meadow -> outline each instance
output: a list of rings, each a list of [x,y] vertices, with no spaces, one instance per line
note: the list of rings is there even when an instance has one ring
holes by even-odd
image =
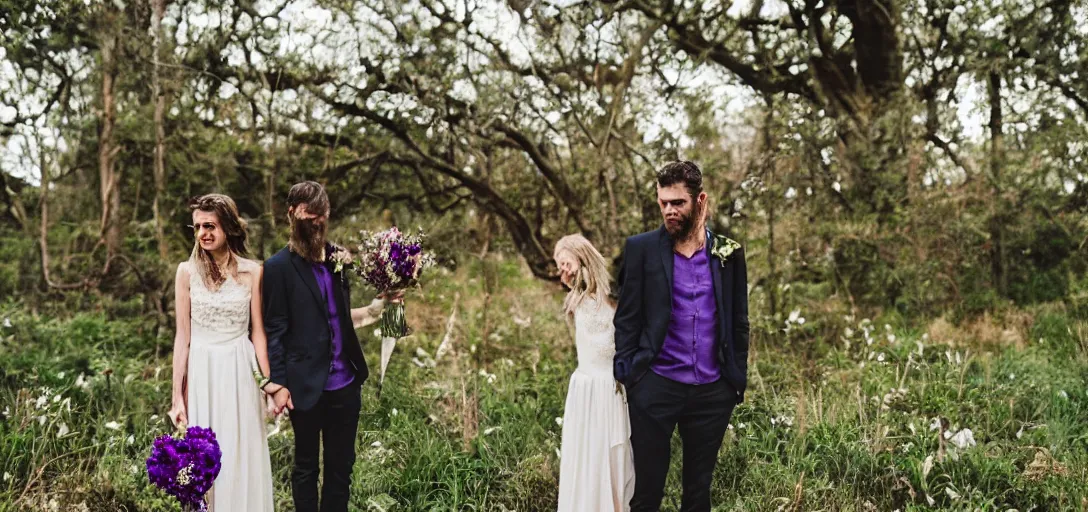
[[[954,324],[942,318],[919,324],[890,314],[860,319],[819,287],[788,290],[794,307],[783,324],[760,316],[760,299],[754,296],[750,386],[746,403],[736,409],[714,480],[715,510],[775,511],[784,510],[900,511],[921,510],[1087,510],[1088,498],[1088,323],[1063,303],[1041,304]],[[435,273],[421,290],[409,295],[408,316],[417,333],[398,345],[379,397],[375,377],[365,385],[352,506],[359,511],[419,510],[539,511],[555,509],[563,402],[568,378],[577,363],[569,329],[560,311],[563,290],[534,278],[520,261],[494,256]],[[154,437],[171,431],[165,419],[170,387],[169,341],[154,336],[154,317],[124,314],[125,304],[63,316],[37,316],[12,299],[0,306],[0,511],[178,511],[178,506],[148,483],[144,463]],[[286,420],[270,435],[278,510],[292,510],[289,485],[292,433]],[[665,510],[678,510],[680,456],[676,437]],[[377,338],[366,329],[360,332],[371,367],[377,367]]]

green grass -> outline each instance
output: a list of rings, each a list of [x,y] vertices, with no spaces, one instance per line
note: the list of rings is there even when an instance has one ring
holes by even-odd
[[[783,333],[783,322],[756,316],[749,400],[736,410],[713,483],[716,510],[1084,510],[1088,505],[1088,361],[1085,323],[1059,305],[1044,305],[1023,313],[1033,318],[1019,348],[976,339],[929,340],[924,326],[898,318],[866,320],[835,315],[814,296],[794,304],[813,317]],[[516,262],[475,260],[449,275],[435,275],[424,289],[409,297],[408,321],[419,333],[398,345],[380,399],[373,381],[365,387],[352,501],[355,510],[550,510],[556,502],[561,417],[567,381],[575,364],[573,347],[560,309],[562,290],[530,278]],[[143,466],[152,438],[169,430],[163,417],[169,404],[170,355],[157,355],[169,341],[155,338],[152,318],[109,319],[102,313],[81,313],[65,318],[36,318],[14,303],[0,308],[0,400],[0,512],[31,510],[178,510],[171,501],[148,484]],[[289,484],[292,432],[286,427],[270,439],[279,510],[291,510]],[[432,367],[413,363],[419,349],[433,358],[455,303],[454,353]],[[680,449],[677,439],[664,511],[678,509]],[[360,331],[371,366],[377,367],[377,341],[368,328]],[[957,448],[954,433],[964,437],[969,428],[976,444]],[[950,439],[941,442],[941,422]]]

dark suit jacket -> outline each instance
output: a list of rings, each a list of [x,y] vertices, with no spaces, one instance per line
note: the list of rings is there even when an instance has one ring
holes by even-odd
[[[315,406],[323,391],[328,377],[332,357],[331,346],[332,331],[326,301],[319,288],[311,264],[299,255],[284,248],[265,262],[262,285],[264,323],[267,334],[271,382],[286,386],[291,393],[295,409],[306,410]],[[361,385],[370,374],[351,319],[348,281],[342,273],[333,275],[333,285],[342,339],[342,352],[355,372],[355,383]]]
[[[674,250],[667,231],[663,228],[631,237],[626,242],[619,282],[621,290],[616,313],[614,318],[616,351],[614,359],[614,377],[628,387],[635,386],[650,368],[652,361],[658,356],[668,330],[672,309]],[[742,400],[747,384],[747,363],[749,334],[746,264],[743,249],[738,249],[727,258],[724,266],[715,255],[709,258],[719,321],[717,330],[719,353],[722,375],[738,394],[738,402]]]

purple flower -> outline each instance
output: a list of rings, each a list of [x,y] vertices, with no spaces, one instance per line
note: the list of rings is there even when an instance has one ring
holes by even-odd
[[[169,494],[175,497],[183,504],[202,508],[205,495],[212,486],[221,469],[222,453],[212,429],[193,426],[181,438],[165,435],[154,439],[151,456],[145,461],[150,482]]]

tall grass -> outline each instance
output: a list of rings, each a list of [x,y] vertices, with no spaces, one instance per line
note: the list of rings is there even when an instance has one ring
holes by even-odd
[[[746,403],[736,409],[713,483],[715,510],[1088,510],[1088,363],[1085,321],[1056,304],[1018,312],[1025,320],[1014,344],[984,337],[982,329],[939,328],[893,318],[853,318],[825,301],[794,299],[795,314],[786,322],[754,316],[751,381]],[[434,276],[423,290],[409,296],[408,317],[417,334],[398,345],[380,399],[372,383],[365,387],[352,501],[354,510],[549,510],[556,504],[561,416],[567,381],[576,363],[569,331],[560,311],[561,289],[532,279],[515,261],[477,260],[452,273]],[[38,318],[11,303],[0,307],[0,510],[177,511],[176,505],[149,485],[143,466],[152,438],[169,430],[164,417],[169,404],[170,356],[158,357],[153,320],[83,313],[66,318]],[[270,438],[278,510],[292,510],[289,487],[292,434],[287,424]],[[665,510],[678,510],[680,449],[676,438]],[[451,353],[433,361],[456,301]],[[377,363],[377,339],[365,328],[361,333],[369,361]]]

